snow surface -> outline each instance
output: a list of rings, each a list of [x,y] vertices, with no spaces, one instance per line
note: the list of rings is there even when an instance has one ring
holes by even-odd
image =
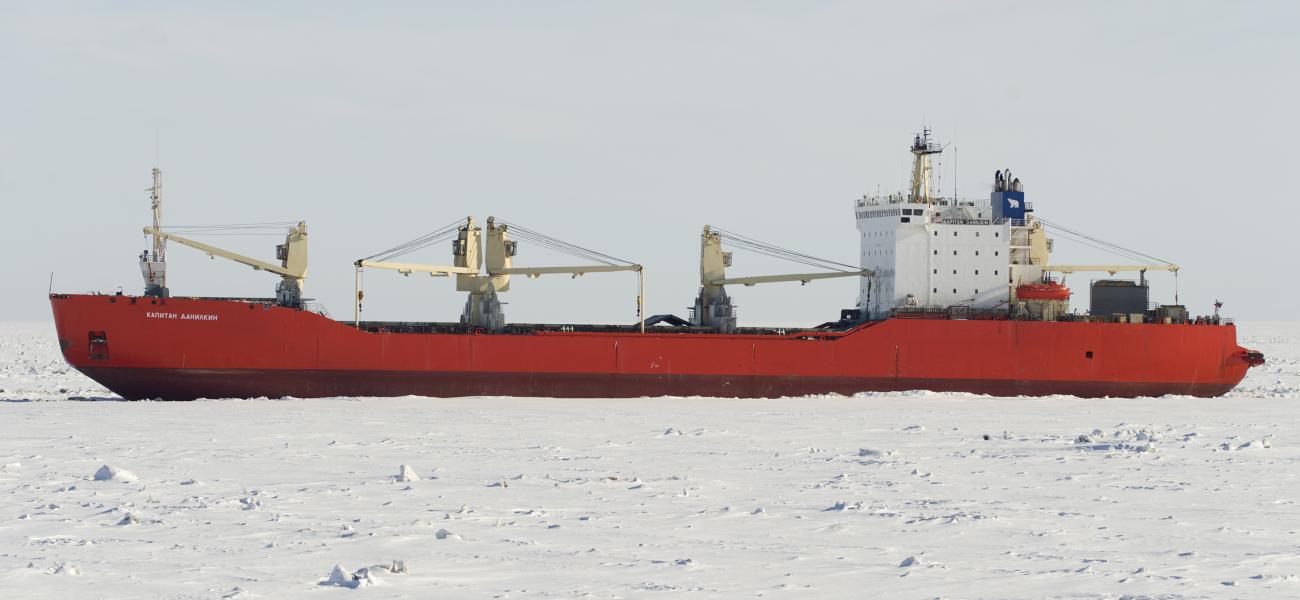
[[[507,398],[262,400],[179,403],[60,401],[116,398],[62,363],[49,324],[0,324],[0,596],[21,598],[397,598],[893,597],[1113,598],[1300,597],[1300,323],[1242,325],[1242,345],[1263,351],[1268,361],[1225,398],[1008,398],[923,392],[761,400],[703,399],[568,400]]]

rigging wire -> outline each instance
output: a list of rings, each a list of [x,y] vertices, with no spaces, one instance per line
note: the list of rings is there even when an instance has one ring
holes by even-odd
[[[1137,260],[1149,260],[1170,265],[1175,264],[1170,261],[1156,257],[1109,242],[1040,217],[1037,219],[1050,229],[1067,236],[1074,236],[1076,241],[1113,254]],[[1101,246],[1089,244],[1085,240],[1091,241]]]
[[[201,231],[183,231],[182,233],[192,237],[215,237],[242,236],[256,236],[281,237],[285,234],[281,232],[249,233],[220,233]]]
[[[460,219],[431,232],[372,255],[365,257],[360,260],[369,260],[388,261],[411,253],[451,238],[455,234],[457,234],[464,220]]]
[[[730,241],[731,246],[776,258],[815,267],[834,271],[847,272],[860,271],[859,267],[827,259],[817,257],[764,242],[717,227],[709,226],[712,230],[724,236]]]
[[[165,229],[184,229],[188,230],[195,229],[253,229],[264,228],[287,227],[293,226],[298,223],[294,221],[281,221],[279,222],[243,223],[235,224],[217,224],[195,225],[167,225],[160,228]]]
[[[284,235],[284,230],[297,224],[296,222],[283,221],[285,222],[271,222],[227,224],[193,225],[173,225],[161,226],[159,229],[165,232],[177,233],[192,236],[279,236]]]
[[[616,257],[567,242],[527,228],[498,217],[497,222],[507,226],[517,239],[530,242],[551,250],[572,256],[602,263],[608,265],[633,265],[637,263]]]
[[[1113,248],[1091,242],[1086,239],[1068,234],[1059,230],[1051,229],[1054,234],[1065,236],[1067,240],[1114,255],[1133,260],[1136,262],[1148,262],[1146,257],[1117,250]]]
[[[779,247],[773,244],[767,243],[722,229],[714,227],[714,230],[726,236],[732,238],[733,244],[737,241],[750,246],[768,250],[793,257],[824,264],[847,268],[851,270],[858,270],[857,267],[843,263],[813,256],[803,253]]]

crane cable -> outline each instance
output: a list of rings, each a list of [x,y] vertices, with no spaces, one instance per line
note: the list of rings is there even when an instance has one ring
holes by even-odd
[[[465,221],[460,219],[431,232],[370,256],[365,257],[361,260],[389,261],[427,247],[431,245],[445,241],[458,233],[460,228]]]
[[[189,225],[170,225],[159,227],[162,231],[194,236],[273,236],[283,235],[283,228],[296,226],[298,222],[288,221],[274,222],[247,223],[231,224]]]
[[[861,271],[860,267],[817,257],[764,242],[717,227],[710,226],[711,230],[720,234],[730,242],[732,246],[771,257],[823,269],[840,272],[852,272]]]
[[[496,221],[508,227],[508,231],[514,234],[517,239],[529,242],[560,253],[613,266],[638,264],[631,261],[615,257],[561,240],[521,226],[503,219],[498,218]]]
[[[1071,238],[1075,241],[1094,248],[1120,256],[1140,261],[1149,260],[1173,266],[1173,262],[1156,257],[1109,242],[1039,217],[1037,219],[1050,229],[1056,232]]]

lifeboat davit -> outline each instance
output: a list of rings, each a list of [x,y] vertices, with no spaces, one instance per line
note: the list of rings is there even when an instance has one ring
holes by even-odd
[[[1059,283],[1052,282],[1050,283],[1042,283],[1026,284],[1018,286],[1016,290],[1016,297],[1020,300],[1059,300],[1063,301],[1068,300],[1070,296],[1070,292],[1069,288]]]

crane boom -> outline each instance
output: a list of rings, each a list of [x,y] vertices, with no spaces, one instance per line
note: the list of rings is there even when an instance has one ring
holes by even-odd
[[[489,217],[485,253],[485,268],[489,276],[508,285],[510,275],[521,275],[531,278],[535,278],[545,274],[569,274],[576,277],[589,273],[620,272],[632,271],[636,273],[638,278],[638,291],[636,299],[636,311],[640,332],[645,333],[644,301],[645,295],[645,279],[643,266],[637,263],[571,266],[519,267],[513,266],[513,258],[517,251],[517,245],[509,233],[510,226],[504,223],[498,223],[495,217]],[[551,240],[561,247],[572,246],[558,240]],[[530,235],[545,237],[534,233]]]
[[[738,285],[751,286],[762,283],[787,282],[797,281],[804,284],[813,280],[843,277],[873,276],[873,271],[865,270],[842,272],[807,273],[799,274],[775,275],[717,279],[704,282],[709,285]]]
[[[1052,265],[1042,268],[1046,271],[1063,273],[1086,272],[1106,272],[1113,275],[1119,272],[1167,271],[1176,272],[1181,268],[1174,264],[1149,264],[1147,265]]]
[[[154,227],[144,227],[144,233],[194,248],[213,256],[220,257],[251,267],[257,270],[262,270],[278,274],[284,277],[300,279],[305,278],[305,268],[301,271],[294,271],[274,264],[249,257],[204,243],[161,231]]]
[[[629,271],[642,271],[642,266],[638,264],[630,265],[596,265],[574,266],[532,267],[511,267],[488,271],[492,275],[522,275],[530,277],[534,277],[546,274],[571,274],[577,276],[589,273]]]
[[[145,227],[143,232],[164,240],[168,240],[197,249],[213,257],[221,257],[251,267],[256,270],[266,271],[282,276],[276,290],[276,300],[279,305],[291,307],[301,307],[303,300],[303,286],[307,271],[307,232],[305,222],[300,222],[295,226],[290,228],[283,245],[277,245],[277,257],[282,261],[279,265],[256,259],[177,235],[164,232],[157,227]]]
[[[797,281],[804,284],[814,280],[847,277],[874,277],[875,273],[869,269],[849,270],[832,270],[827,272],[767,275],[743,277],[726,277],[726,269],[732,265],[732,253],[722,250],[723,233],[706,224],[701,237],[700,274],[700,290],[692,310],[692,324],[697,326],[714,327],[723,332],[735,331],[736,325],[735,308],[725,290],[725,285],[736,285],[753,286],[759,284]],[[825,264],[831,269],[838,269],[841,263],[834,263],[787,251],[780,251],[785,256],[793,255]],[[737,236],[740,240],[753,244],[762,244]],[[800,261],[806,264],[815,264],[814,262]]]
[[[427,273],[433,277],[446,276],[454,274],[476,274],[477,270],[466,267],[431,265],[424,264],[363,260],[356,261],[355,265],[358,267],[383,269],[396,271],[404,275],[409,275],[413,273]]]

